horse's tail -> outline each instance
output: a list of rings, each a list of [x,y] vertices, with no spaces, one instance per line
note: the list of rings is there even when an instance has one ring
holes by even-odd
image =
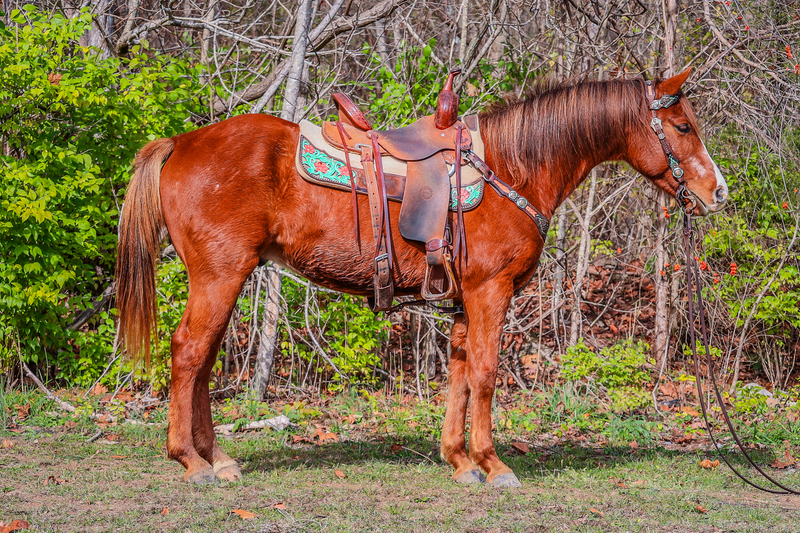
[[[174,141],[168,138],[154,141],[148,144],[137,154],[134,165],[135,171],[129,185],[120,220],[116,275],[117,283],[117,307],[119,311],[119,339],[131,358],[136,361],[144,354],[147,366],[150,359],[151,339],[157,327],[157,305],[155,281],[156,265],[165,226],[160,197],[160,178],[162,166],[174,150]]]

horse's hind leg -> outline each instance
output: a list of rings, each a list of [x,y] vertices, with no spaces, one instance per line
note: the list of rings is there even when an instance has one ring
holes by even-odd
[[[172,374],[167,449],[170,457],[179,461],[187,469],[184,479],[189,482],[203,483],[216,481],[217,477],[230,480],[238,479],[241,474],[232,459],[221,451],[213,431],[210,408],[210,399],[208,387],[210,373],[231,314],[246,277],[255,265],[255,259],[249,268],[240,268],[232,272],[196,273],[190,268],[190,284],[189,299],[182,321],[172,339]]]

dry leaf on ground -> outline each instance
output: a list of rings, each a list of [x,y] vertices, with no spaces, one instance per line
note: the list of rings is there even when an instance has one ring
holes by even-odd
[[[2,442],[2,448],[7,449],[13,448],[15,444],[12,440],[8,439],[4,439]]]
[[[91,390],[91,394],[94,395],[102,395],[108,393],[108,389],[104,386],[99,383],[97,383]]]
[[[280,502],[273,505],[273,508],[279,510],[286,510],[287,508],[286,504],[282,502]]]
[[[712,461],[705,459],[699,463],[699,466],[705,469],[713,469],[719,466],[721,461],[717,460]]]
[[[700,513],[704,513],[703,514],[708,512],[708,509],[698,504],[695,505],[695,510]]]
[[[783,469],[787,468],[796,464],[796,459],[790,454],[789,450],[786,450],[783,458],[777,459],[770,465],[772,468],[779,469]]]
[[[46,486],[51,483],[57,485],[59,485],[67,482],[65,479],[58,478],[53,475],[51,475],[45,480],[44,485]]]
[[[168,515],[170,511],[169,507],[164,507],[160,512],[160,513],[162,516],[166,516]]]
[[[696,410],[689,406],[684,406],[680,409],[682,413],[687,414],[693,417],[697,417],[701,414]]]
[[[343,479],[347,477],[345,473],[342,471],[337,469],[333,471],[335,472],[334,473],[337,478]]]
[[[242,519],[247,520],[255,518],[257,516],[253,513],[245,510],[239,509],[234,509],[230,512],[241,517]]]
[[[590,512],[599,516],[604,517],[604,513],[594,508],[590,508]]]
[[[0,533],[9,533],[20,530],[30,528],[30,524],[24,520],[14,520],[8,524],[4,524],[0,521]]]
[[[524,455],[530,452],[530,447],[527,443],[521,442],[512,442],[511,447],[520,453]]]
[[[639,446],[637,441],[633,441],[629,443],[629,447],[633,450],[635,451],[639,449]]]
[[[326,429],[321,427],[317,427],[314,434],[312,438],[317,438],[320,445],[324,444],[326,441],[330,441],[335,442],[339,440],[338,436],[331,432],[326,431]]]

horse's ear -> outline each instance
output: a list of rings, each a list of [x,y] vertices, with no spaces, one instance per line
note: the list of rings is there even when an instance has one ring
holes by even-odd
[[[689,67],[681,73],[671,77],[663,81],[658,85],[663,94],[668,95],[672,95],[677,94],[684,83],[693,70],[693,67]]]

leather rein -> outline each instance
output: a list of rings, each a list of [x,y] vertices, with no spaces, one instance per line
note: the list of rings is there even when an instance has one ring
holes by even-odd
[[[697,204],[693,193],[686,187],[683,170],[680,166],[680,161],[674,153],[664,134],[661,120],[656,117],[656,110],[667,108],[679,101],[682,95],[664,95],[659,99],[655,99],[655,88],[651,81],[646,81],[646,92],[650,110],[652,114],[651,126],[658,138],[673,177],[678,185],[674,198],[683,209],[683,233],[686,258],[686,280],[688,296],[688,315],[690,340],[694,363],[695,379],[701,409],[707,432],[719,457],[744,482],[762,491],[774,494],[789,494],[800,495],[800,490],[787,487],[776,480],[759,467],[749,455],[734,428],[726,407],[716,379],[706,324],[701,282],[696,264],[692,259],[692,251],[695,247],[694,236],[691,214]],[[694,299],[692,292],[692,281],[698,302],[698,310],[703,344],[706,354],[709,378],[713,386],[716,399],[727,427],[742,454],[758,473],[779,489],[763,487],[749,480],[732,465],[722,450],[713,433],[709,419],[702,386],[695,334]]]

